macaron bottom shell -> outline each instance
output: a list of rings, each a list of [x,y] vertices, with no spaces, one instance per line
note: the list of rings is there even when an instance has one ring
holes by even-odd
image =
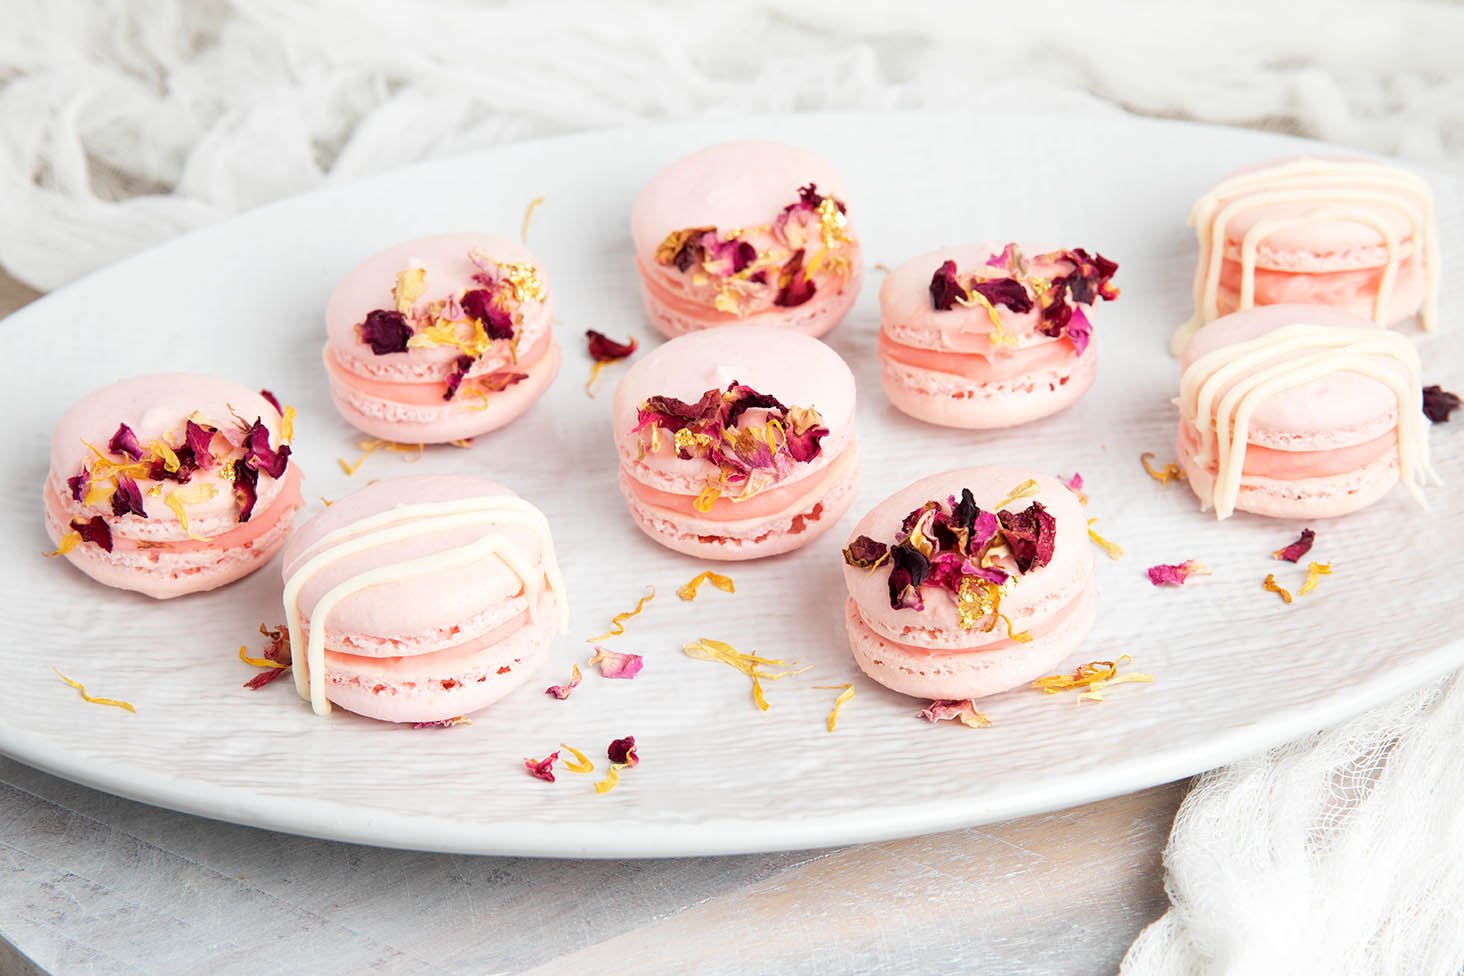
[[[1009,640],[981,649],[936,652],[895,642],[871,629],[865,622],[853,597],[846,601],[846,624],[851,651],[858,666],[870,678],[893,691],[918,698],[959,700],[978,699],[1016,688],[1054,670],[1060,662],[1078,650],[1095,622],[1097,611],[1097,586],[1091,579],[1068,605],[1052,628],[1025,643]]]
[[[667,339],[691,332],[731,325],[758,325],[784,328],[816,338],[822,337],[841,322],[857,301],[862,281],[862,270],[857,251],[850,276],[835,292],[821,291],[802,305],[790,307],[775,307],[743,317],[732,315],[691,302],[674,294],[647,277],[642,277],[642,297],[647,320]]]
[[[333,402],[341,416],[354,427],[371,436],[401,443],[445,443],[486,434],[509,424],[527,411],[555,380],[561,363],[561,350],[551,334],[542,353],[531,363],[520,363],[516,368],[527,374],[527,378],[503,390],[485,395],[484,399],[442,400],[411,402],[393,396],[393,387],[410,385],[372,382],[341,369],[327,344],[323,354]]]
[[[1075,356],[1064,365],[1045,368],[1000,381],[982,381],[884,359],[881,371],[881,384],[892,405],[907,415],[931,424],[964,429],[996,429],[1013,427],[1061,412],[1077,401],[1092,385],[1097,375],[1097,350],[1091,347],[1083,356]]]

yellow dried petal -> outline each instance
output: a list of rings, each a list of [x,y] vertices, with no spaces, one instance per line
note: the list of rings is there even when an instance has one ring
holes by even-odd
[[[386,442],[381,440],[371,440],[358,443],[358,447],[363,450],[362,455],[353,463],[348,463],[345,459],[338,458],[338,463],[343,471],[348,476],[353,476],[367,459]]]
[[[66,676],[53,666],[53,670],[65,683],[78,691],[82,699],[86,702],[96,704],[120,708],[132,713],[136,714],[137,710],[132,704],[125,701],[108,698],[90,696],[82,683]]]
[[[91,507],[104,504],[110,501],[116,490],[116,484],[110,480],[103,481],[93,477],[89,484],[87,492],[83,500],[83,507]]]
[[[273,669],[286,667],[283,663],[263,658],[250,657],[247,652],[247,646],[242,645],[239,649],[239,657],[241,661],[252,667],[264,669]]]
[[[1103,549],[1110,558],[1116,561],[1121,558],[1124,552],[1123,548],[1100,535],[1094,528],[1098,520],[1096,517],[1088,519],[1088,535],[1091,541]]]
[[[294,423],[297,416],[296,409],[291,405],[286,404],[283,411],[279,426],[281,443],[288,443],[294,438]]]
[[[605,778],[595,784],[595,790],[597,794],[603,794],[612,790],[619,784],[620,778],[619,774],[621,770],[627,768],[629,764],[611,764]]]
[[[537,196],[530,200],[526,208],[521,224],[521,230],[520,237],[522,242],[527,243],[527,235],[530,227],[531,221],[538,207],[544,203],[545,196]]]
[[[426,268],[421,266],[403,268],[396,276],[392,296],[396,310],[404,315],[409,314],[417,301],[426,291]]]
[[[730,577],[708,570],[699,574],[677,589],[676,593],[681,600],[690,602],[694,600],[702,584],[707,581],[723,592],[734,593],[735,589],[734,583]]]
[[[1176,462],[1171,462],[1158,469],[1152,466],[1151,460],[1156,456],[1154,452],[1146,452],[1140,455],[1141,464],[1147,475],[1165,487],[1172,480],[1183,476],[1182,468]]]
[[[472,438],[469,437],[447,442],[452,446],[460,448],[467,449],[472,447]]]
[[[592,363],[589,375],[585,384],[585,392],[590,398],[594,397],[593,388],[597,381],[601,371],[608,363],[604,361],[597,361]]]
[[[1283,602],[1289,605],[1293,602],[1292,594],[1278,583],[1274,574],[1268,574],[1263,581],[1263,586],[1266,591],[1277,593],[1283,600]]]
[[[1111,686],[1129,683],[1153,683],[1153,676],[1146,673],[1139,673],[1135,672],[1117,676],[1113,678],[1095,683],[1077,696],[1079,701],[1088,701],[1101,702],[1105,700],[1102,694],[1103,690]]]
[[[655,598],[655,586],[648,586],[646,594],[640,598],[633,610],[620,613],[612,617],[611,629],[603,634],[586,639],[586,643],[595,643],[609,637],[623,635],[625,631],[624,622],[640,614],[646,605]]]
[[[593,771],[595,767],[593,762],[581,751],[562,742],[560,747],[573,755],[575,761],[565,760],[564,767],[571,772],[580,773],[588,773]]]
[[[1319,585],[1321,576],[1330,575],[1332,571],[1330,563],[1312,561],[1308,563],[1306,579],[1296,595],[1303,596],[1315,590]]]
[[[709,512],[721,493],[721,486],[717,484],[710,484],[693,500],[693,506],[696,511],[703,513]]]
[[[698,660],[723,663],[741,672],[752,680],[752,694],[755,703],[760,710],[767,711],[769,707],[761,686],[761,680],[777,680],[803,673],[811,669],[812,665],[799,668],[792,667],[796,662],[761,657],[736,651],[730,644],[707,638],[701,638],[683,645],[683,652],[688,656]],[[760,670],[765,665],[786,668],[776,672]]]
[[[154,457],[163,459],[165,470],[170,473],[174,473],[179,470],[181,463],[177,455],[171,447],[161,440],[154,440],[147,445],[147,449]]]
[[[206,537],[197,534],[191,529],[185,505],[200,503],[212,499],[216,494],[216,487],[211,483],[200,482],[175,489],[166,496],[165,504],[177,516],[180,526],[189,538],[201,541],[207,541]]]
[[[1004,508],[1015,501],[1035,496],[1039,492],[1040,487],[1035,479],[1028,479],[1015,486],[1006,498],[993,507],[993,512]]]
[[[956,298],[957,303],[970,308],[984,308],[994,329],[988,338],[993,346],[1013,348],[1019,344],[1016,337],[1005,331],[999,314],[989,300],[979,292],[972,290],[966,298]],[[1003,506],[995,506],[999,509]]]
[[[836,699],[826,721],[827,731],[831,733],[835,731],[838,717],[843,706],[855,696],[855,687],[851,682],[839,685],[831,686],[813,686],[818,690],[840,690],[841,694]]]
[[[1078,700],[1104,701],[1100,690],[1113,685],[1131,683],[1153,683],[1153,677],[1145,673],[1134,672],[1122,675],[1117,674],[1119,667],[1132,661],[1127,654],[1114,661],[1096,661],[1081,665],[1070,674],[1051,675],[1036,679],[1030,684],[1047,695],[1069,690],[1082,690]]]

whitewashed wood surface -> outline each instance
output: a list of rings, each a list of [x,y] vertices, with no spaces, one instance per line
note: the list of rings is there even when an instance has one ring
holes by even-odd
[[[1113,971],[1134,935],[1165,908],[1159,856],[1183,788],[1177,783],[1051,815],[908,840],[813,852],[653,861],[562,861],[425,854],[306,839],[205,820],[111,797],[0,757],[0,973],[111,974],[432,973],[816,973],[867,972],[1096,973]],[[0,273],[0,314],[8,314],[35,295]]]

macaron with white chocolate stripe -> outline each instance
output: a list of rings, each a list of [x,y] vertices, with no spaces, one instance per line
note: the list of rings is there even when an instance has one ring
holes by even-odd
[[[480,710],[526,682],[544,663],[555,635],[567,627],[567,602],[546,517],[530,503],[494,482],[463,476],[422,476],[381,481],[344,497],[303,525],[283,554],[284,604],[297,689],[322,716],[335,704],[361,715],[390,722],[436,722]]]

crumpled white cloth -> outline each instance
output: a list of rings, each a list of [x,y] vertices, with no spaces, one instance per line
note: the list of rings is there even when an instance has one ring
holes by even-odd
[[[1454,165],[1464,154],[1464,6],[1425,0],[1247,0],[1215,5],[1132,0],[1080,4],[1049,0],[980,5],[812,0],[790,3],[677,0],[472,3],[450,0],[6,0],[0,42],[0,266],[44,290],[153,243],[272,199],[426,158],[566,131],[639,122],[813,109],[1113,107],[1139,113],[1281,129],[1436,164]],[[1464,689],[1450,684],[1418,693],[1346,726],[1206,775],[1183,804],[1165,857],[1172,910],[1142,934],[1123,966],[1128,974],[1212,972],[1456,973],[1464,961],[1464,765],[1453,750],[1464,738]]]

